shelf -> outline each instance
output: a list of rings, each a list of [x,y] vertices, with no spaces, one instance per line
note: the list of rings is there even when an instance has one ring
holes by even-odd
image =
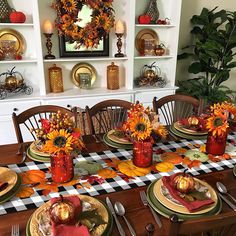
[[[70,98],[77,97],[75,98],[86,97],[99,96],[103,95],[104,97],[104,94],[109,95],[130,94],[135,92],[124,87],[117,90],[110,90],[104,87],[100,87],[98,88],[94,88],[86,90],[86,89],[75,88],[67,90],[61,93],[49,93],[45,96],[41,97],[44,99],[45,98],[49,99],[60,98]]]
[[[82,58],[77,58],[79,57],[75,58],[71,57],[72,58],[63,58],[49,59],[51,60],[47,59],[44,59],[45,64],[46,63],[61,62],[73,62],[86,61],[84,60],[89,61],[112,61],[110,60],[115,61],[121,61],[128,60],[128,58],[126,57],[102,57],[90,58],[86,57]]]
[[[142,27],[155,28],[153,27],[162,28],[172,28],[177,26],[174,25],[170,25],[172,24],[167,25],[153,24],[135,24],[135,27]]]
[[[135,87],[133,90],[136,92],[143,92],[158,91],[162,91],[171,90],[175,90],[179,88],[176,86],[167,86],[163,88],[157,87]]]
[[[134,59],[136,60],[151,59],[159,59],[157,60],[162,59],[170,59],[174,57],[170,55],[165,55],[163,56],[135,56]]]
[[[32,63],[37,63],[37,59],[24,59],[20,60],[4,60],[0,61],[0,64],[13,64],[11,63],[17,64]]]
[[[16,27],[14,26],[21,27],[32,27],[35,25],[32,23],[0,23],[0,27],[4,26],[5,27]]]

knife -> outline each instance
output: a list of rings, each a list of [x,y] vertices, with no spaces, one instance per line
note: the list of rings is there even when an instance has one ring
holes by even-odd
[[[226,202],[235,212],[236,210],[236,205],[234,204],[230,201],[224,196],[222,194],[218,193],[218,194],[222,200]]]
[[[116,215],[115,211],[111,202],[109,198],[110,197],[106,197],[106,201],[107,205],[111,212],[114,218],[119,232],[121,236],[125,236],[125,233]]]

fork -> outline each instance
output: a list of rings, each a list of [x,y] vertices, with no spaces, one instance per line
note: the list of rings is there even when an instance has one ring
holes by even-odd
[[[12,227],[11,236],[19,236],[20,234],[19,228],[19,224],[15,225],[12,225]]]
[[[161,221],[159,217],[149,204],[147,200],[147,197],[145,192],[144,191],[140,191],[140,196],[142,201],[145,206],[148,206],[151,211],[152,214],[155,220],[159,227],[160,229],[162,226],[162,225]]]

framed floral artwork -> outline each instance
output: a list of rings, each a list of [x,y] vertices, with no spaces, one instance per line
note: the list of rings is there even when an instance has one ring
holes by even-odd
[[[58,30],[59,36],[59,41],[60,57],[75,57],[98,56],[109,56],[109,34],[110,30],[114,25],[114,11],[112,5],[113,0],[106,0],[102,1],[98,0],[89,1],[67,0],[55,0],[53,7],[57,11],[57,16],[55,25]]]

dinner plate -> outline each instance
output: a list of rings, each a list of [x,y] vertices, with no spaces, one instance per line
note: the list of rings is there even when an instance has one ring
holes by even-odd
[[[97,73],[95,68],[91,65],[87,63],[78,63],[72,68],[71,77],[74,84],[78,87],[80,87],[80,73],[89,73],[91,76],[91,84],[92,86],[95,82],[97,77]]]
[[[108,236],[111,234],[113,226],[113,217],[110,211],[106,205],[101,201],[95,198],[85,195],[78,195],[82,201],[88,202],[92,204],[104,218],[105,221],[108,222],[104,230],[103,228],[103,233],[98,233],[95,235]],[[28,221],[27,223],[26,230],[26,235],[29,236],[37,236],[42,235],[39,230],[38,225],[38,219],[43,216],[45,216],[47,209],[49,209],[51,204],[49,200],[48,202],[39,207],[32,215]],[[101,224],[101,228],[103,227]],[[93,236],[93,234],[90,235]]]
[[[172,125],[171,127],[170,125],[170,132],[174,133],[173,134],[178,136],[182,138],[189,139],[195,139],[202,140],[207,138],[207,135],[196,135],[186,134],[179,131],[175,129],[176,128]]]
[[[165,194],[164,194],[162,189],[163,185],[163,183],[161,179],[156,182],[153,188],[154,195],[161,204],[169,208],[169,209],[180,213],[193,215],[196,214],[202,214],[210,211],[216,207],[217,203],[218,200],[217,195],[213,188],[208,184],[205,182],[195,178],[193,179],[203,186],[208,189],[211,198],[214,202],[215,203],[205,208],[198,211],[193,212],[189,212],[187,208],[181,204],[174,202],[170,194],[169,193]]]
[[[5,181],[6,183],[7,181],[8,185],[4,190],[0,191],[0,197],[4,196],[7,192],[11,191],[16,184],[18,176],[17,177],[17,173],[10,169],[6,167],[0,167],[0,182],[4,183]]]
[[[104,134],[103,139],[104,143],[114,148],[123,149],[132,149],[133,147],[133,145],[127,144],[121,144],[111,141],[107,136],[107,134]]]
[[[21,33],[13,29],[8,28],[4,28],[0,30],[0,41],[3,40],[11,40],[16,42],[16,49],[17,53],[21,55],[22,54],[24,53],[26,48],[25,44],[25,40]]]
[[[175,129],[186,134],[195,135],[207,135],[208,132],[206,131],[204,132],[193,130],[189,128],[187,128],[181,125],[179,121],[178,121],[173,124],[173,125]]]
[[[192,219],[194,219],[206,216],[215,215],[219,214],[221,212],[222,206],[222,202],[220,198],[218,196],[218,200],[216,206],[211,211],[201,214],[192,214],[194,215],[189,214],[185,214],[179,213],[175,211],[171,210],[165,206],[161,204],[155,196],[153,190],[156,181],[155,181],[149,185],[147,191],[147,198],[149,203],[154,210],[163,216],[167,218],[168,218],[173,214],[177,215],[180,221]]]
[[[143,49],[142,42],[143,39],[154,39],[155,41],[155,45],[159,45],[159,38],[156,32],[157,31],[155,31],[151,29],[142,29],[144,30],[140,30],[136,36],[135,41],[135,46],[138,52],[141,53],[142,53]]]
[[[26,153],[28,157],[32,160],[40,162],[50,162],[50,157],[40,156],[33,153],[32,152],[30,148],[28,148]]]
[[[131,145],[133,144],[132,142],[128,140],[128,138],[123,137],[119,137],[119,133],[122,132],[124,133],[124,131],[117,130],[113,129],[114,130],[110,130],[107,134],[107,138],[116,143],[123,144]]]
[[[31,153],[35,154],[35,155],[49,158],[50,156],[50,154],[40,151],[38,147],[37,146],[40,141],[34,141],[36,142],[32,142],[29,148],[30,148]]]
[[[0,204],[1,204],[9,200],[16,195],[19,190],[21,186],[21,179],[17,174],[17,179],[16,183],[13,188],[2,196],[0,198]]]

